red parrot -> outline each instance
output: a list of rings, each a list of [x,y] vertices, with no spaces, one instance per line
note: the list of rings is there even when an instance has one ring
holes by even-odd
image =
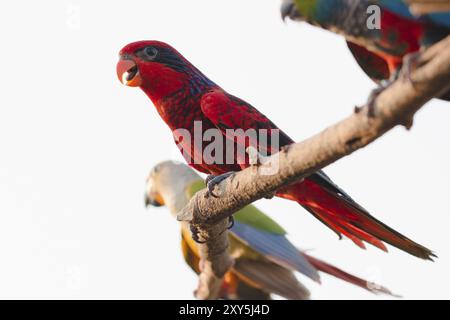
[[[269,133],[279,132],[279,147],[271,146],[271,140],[265,150],[269,154],[278,152],[279,148],[295,142],[265,116],[246,102],[226,92],[209,79],[176,50],[167,44],[159,41],[140,41],[126,45],[119,53],[120,59],[117,65],[117,74],[121,82],[127,86],[140,87],[151,100],[162,118],[173,132],[182,129],[189,132],[194,136],[195,122],[200,121],[202,133],[213,128],[231,143],[232,150],[228,146],[223,149],[222,159],[226,159],[227,149],[234,161],[222,163],[210,163],[204,157],[205,142],[199,143],[191,143],[174,135],[176,141],[188,163],[196,169],[206,174],[226,176],[249,166],[248,160],[240,165],[234,150],[246,148],[249,140],[238,139],[234,136],[229,136],[229,129],[266,129]],[[383,241],[420,258],[431,260],[434,255],[432,251],[409,239],[373,217],[340,188],[324,173],[324,172],[320,171],[299,182],[279,190],[276,195],[280,197],[295,201],[341,237],[345,235],[361,248],[365,248],[364,241],[386,251]],[[262,147],[258,140],[258,149]],[[244,142],[245,146],[237,145]],[[193,161],[199,158],[203,161]]]
[[[371,99],[398,77],[405,60],[408,73],[415,65],[416,57],[418,52],[450,35],[450,11],[446,11],[450,6],[450,0],[443,0],[438,2],[411,0],[305,0],[283,0],[281,10],[282,17],[297,21],[304,21],[327,30],[343,35],[347,41],[348,47],[359,65],[368,76],[376,82],[381,84],[382,88],[375,91]],[[369,26],[369,13],[373,14],[375,6],[379,8],[379,27]],[[450,101],[450,91],[439,98]],[[410,10],[429,14],[419,16],[413,15]],[[408,4],[414,6],[409,8]]]

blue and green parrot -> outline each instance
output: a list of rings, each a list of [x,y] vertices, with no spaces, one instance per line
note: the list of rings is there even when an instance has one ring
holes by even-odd
[[[283,18],[288,17],[293,20],[304,21],[344,36],[351,51],[357,62],[366,74],[377,83],[387,80],[391,81],[397,79],[405,57],[412,57],[421,50],[437,42],[450,35],[450,0],[435,1],[403,0],[283,0],[281,11]],[[450,91],[440,98],[450,101]],[[409,63],[409,70],[413,63]]]
[[[235,263],[231,270],[225,275],[220,297],[227,299],[269,299],[272,293],[288,299],[306,299],[310,296],[308,289],[297,280],[294,273],[296,271],[320,283],[319,272],[324,272],[375,293],[392,294],[389,290],[381,286],[371,284],[336,267],[300,251],[287,239],[285,230],[277,223],[254,206],[250,205],[235,213],[234,218],[235,222],[229,233],[229,253],[235,259]],[[204,180],[187,165],[171,161],[165,161],[155,166],[151,171],[147,180],[146,189],[146,206],[166,206],[174,217],[189,201],[195,193],[205,187]],[[197,275],[200,271],[198,243],[193,240],[188,222],[181,222],[181,247],[185,261]]]

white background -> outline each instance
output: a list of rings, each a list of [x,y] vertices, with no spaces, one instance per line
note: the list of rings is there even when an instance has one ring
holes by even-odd
[[[363,103],[374,85],[359,69],[341,38],[304,24],[282,23],[279,14],[279,0],[239,0],[217,1],[208,0],[81,1],[21,1],[3,2],[0,14],[1,42],[0,119],[0,298],[190,298],[198,280],[183,262],[180,251],[178,227],[165,208],[145,210],[143,204],[144,182],[150,168],[161,160],[180,158],[168,130],[145,95],[139,89],[123,87],[116,78],[115,67],[120,48],[134,40],[155,39],[169,42],[214,81],[230,92],[250,102],[297,140],[304,139],[351,113],[355,105]],[[449,298],[450,240],[449,228],[450,199],[449,104],[434,100],[418,114],[412,132],[397,128],[369,147],[326,168],[331,177],[377,217],[422,244],[435,250],[440,257],[435,263],[422,261],[390,247],[389,255],[371,247],[364,252],[347,240],[342,241],[296,204],[278,199],[261,201],[257,205],[286,227],[293,242],[318,256],[360,275],[379,282],[407,298]],[[373,299],[377,296],[323,275],[323,285],[319,286],[302,277],[315,299]]]

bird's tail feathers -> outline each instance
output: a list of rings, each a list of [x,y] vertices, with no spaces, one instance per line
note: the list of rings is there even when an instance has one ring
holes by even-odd
[[[245,282],[250,284],[267,292],[279,295],[287,299],[296,300],[302,300],[309,299],[310,294],[308,289],[299,282],[292,271],[270,262],[257,261],[248,259],[238,259],[234,265],[233,270],[238,277]]]
[[[399,297],[398,295],[393,294],[390,290],[383,286],[368,281],[353,275],[341,269],[326,262],[311,256],[303,252],[301,252],[314,267],[320,271],[328,274],[334,277],[362,288],[371,292],[375,294],[384,294]]]
[[[306,188],[300,184],[292,186],[294,193],[294,198],[305,208],[318,219],[340,236],[344,235],[354,242],[358,247],[365,248],[364,241],[384,251],[388,251],[383,242],[388,243],[410,254],[423,259],[432,260],[432,257],[436,257],[432,251],[406,237],[370,215],[368,212],[342,191],[336,192],[336,185],[327,188],[310,181]],[[295,198],[296,187],[300,191]]]

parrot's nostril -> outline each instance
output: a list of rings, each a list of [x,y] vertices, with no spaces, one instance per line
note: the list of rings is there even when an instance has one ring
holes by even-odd
[[[133,66],[133,67],[129,69],[126,73],[126,81],[131,81],[136,75],[138,71],[138,70],[137,66]]]

